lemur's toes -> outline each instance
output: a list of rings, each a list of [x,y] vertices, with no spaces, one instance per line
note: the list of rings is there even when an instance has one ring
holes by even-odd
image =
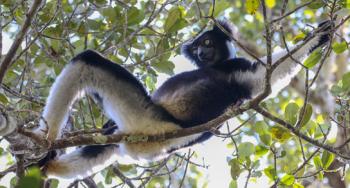
[[[322,32],[329,31],[335,26],[334,22],[331,20],[327,20],[320,22],[318,25],[318,30],[319,28],[318,32]]]

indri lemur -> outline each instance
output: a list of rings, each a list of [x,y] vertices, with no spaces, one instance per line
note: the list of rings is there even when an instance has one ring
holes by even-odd
[[[148,94],[142,84],[129,72],[119,65],[105,58],[95,51],[89,50],[85,51],[73,58],[71,62],[65,67],[52,86],[43,113],[43,118],[40,122],[40,126],[35,132],[42,135],[47,130],[47,137],[50,141],[54,141],[59,133],[62,126],[66,123],[70,108],[82,93],[98,96],[100,103],[107,116],[115,122],[118,127],[117,132],[133,134],[160,134],[171,131],[195,126],[209,121],[223,113],[228,106],[243,100],[253,98],[263,90],[264,84],[264,77],[266,70],[262,64],[242,58],[234,58],[230,37],[225,35],[216,25],[212,30],[205,32],[183,46],[182,53],[200,67],[196,70],[185,72],[174,76],[169,79],[157,90],[152,95]],[[55,159],[48,162],[46,172],[49,177],[66,178],[83,178],[101,170],[124,157],[128,157],[135,160],[156,160],[167,155],[177,149],[205,141],[213,135],[209,132],[204,132],[185,137],[158,142],[133,144],[123,143],[98,146],[88,146],[79,148],[71,153],[62,155]],[[271,78],[272,90],[275,94],[286,86],[294,75],[301,69],[291,58],[287,58],[273,73]],[[304,39],[308,42],[293,54],[294,59],[301,61],[316,48],[324,45],[328,40],[327,32],[315,33],[316,37]],[[273,53],[272,64],[285,55],[287,51]],[[231,32],[228,24],[221,23],[224,28]],[[288,48],[290,52],[298,46]],[[260,60],[265,63],[267,58],[265,57]]]

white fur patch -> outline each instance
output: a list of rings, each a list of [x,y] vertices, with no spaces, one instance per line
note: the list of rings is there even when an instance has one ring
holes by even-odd
[[[230,41],[226,41],[226,46],[229,51],[229,58],[227,59],[231,59],[236,57],[236,50],[232,42]]]
[[[103,99],[103,107],[109,117],[117,123],[119,132],[133,134],[161,134],[182,128],[176,124],[159,120],[155,115],[152,107],[146,108],[149,105],[143,93],[126,81],[119,79],[102,69],[90,66],[84,63],[76,62],[67,66],[58,77],[52,87],[43,113],[43,117],[46,121],[40,120],[40,126],[34,133],[43,135],[45,130],[49,127],[49,140],[55,140],[62,126],[66,123],[69,111],[75,100],[81,96],[84,91],[92,91],[97,92]],[[48,168],[48,173],[51,177],[62,178],[71,178],[78,179],[86,177],[103,169],[122,157],[126,156],[134,160],[148,160],[157,159],[165,156],[170,149],[180,147],[196,139],[200,135],[193,135],[187,137],[168,140],[162,142],[131,144],[125,144],[121,143],[118,148],[112,147],[97,156],[97,158],[86,158],[82,157],[79,149],[69,154],[62,155],[51,163],[52,169]],[[55,171],[54,167],[62,168],[66,171]]]
[[[296,62],[290,58],[288,58],[278,66],[273,72],[271,77],[272,93],[269,97],[274,97],[279,91],[287,86],[290,82],[293,77],[301,70],[301,66]],[[233,77],[240,83],[246,84],[252,86],[252,96],[253,98],[263,91],[264,85],[264,81],[266,70],[264,66],[258,64],[256,72],[247,71],[245,72],[234,73]],[[298,60],[298,61],[302,62],[311,49],[319,43],[319,37],[315,37],[307,43],[292,55],[294,59]],[[281,51],[272,54],[272,65],[276,62],[281,58],[288,54],[286,50]],[[260,59],[266,64],[267,62],[267,56]],[[291,51],[297,47],[295,46],[288,49]]]
[[[57,159],[53,161],[49,162],[47,174],[49,178],[68,179],[82,179],[86,177],[90,176],[99,171],[100,171],[114,163],[118,159],[118,155],[120,158],[120,153],[118,152],[118,148],[114,146],[106,148],[106,150],[95,158],[89,158],[89,159],[81,157],[81,149],[78,149],[68,154],[64,154]],[[55,164],[61,164],[56,166]]]

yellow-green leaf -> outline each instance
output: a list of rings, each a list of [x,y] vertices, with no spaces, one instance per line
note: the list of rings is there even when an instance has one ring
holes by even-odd
[[[296,182],[293,184],[293,188],[303,188],[305,187],[301,184],[297,182]]]
[[[241,143],[238,147],[239,156],[242,157],[248,157],[254,153],[255,152],[255,148],[254,144],[253,144],[249,142],[243,142],[245,143]]]
[[[268,148],[264,146],[259,145],[255,147],[255,155],[258,157],[262,156],[268,153],[269,151],[269,149]]]
[[[307,68],[311,68],[315,66],[318,63],[322,56],[322,53],[320,48],[316,49],[314,52],[313,51],[310,55],[304,62],[304,64]]]
[[[263,170],[263,171],[266,176],[272,180],[275,180],[277,178],[275,169],[271,166],[268,167]]]
[[[331,164],[333,161],[335,156],[333,156],[335,155],[327,151],[325,151],[322,153],[322,157],[321,159],[324,169],[328,169],[328,168]]]
[[[295,177],[291,175],[287,174],[285,175],[281,178],[281,183],[285,185],[292,185],[294,183],[295,179]]]
[[[184,19],[185,13],[185,8],[181,6],[176,6],[178,7],[173,7],[173,8],[169,10],[168,16],[164,24],[164,30],[167,32],[175,32],[181,29],[187,25],[187,21]]]
[[[289,131],[289,130],[279,127],[276,126],[276,127],[271,128],[271,132],[272,138],[273,138],[279,141],[280,142],[284,142],[290,138],[291,138],[292,135],[291,134]]]
[[[322,169],[323,165],[320,157],[318,156],[317,156],[313,158],[314,165],[315,165],[317,169]]]
[[[339,54],[345,51],[348,47],[347,43],[348,42],[344,41],[340,43],[335,42],[332,44],[332,48],[335,53]]]
[[[313,111],[313,109],[311,105],[309,104],[307,104],[305,108],[305,112],[303,118],[301,122],[301,126],[302,126],[306,125],[309,121],[312,115]]]
[[[261,134],[263,135],[259,135],[260,140],[266,145],[269,146],[271,145],[271,141],[272,139],[270,134]]]
[[[40,187],[41,183],[41,173],[40,169],[36,167],[33,167],[29,169],[24,177],[20,178],[17,186],[15,187],[21,188],[36,187]]]
[[[229,163],[231,167],[231,171],[230,169],[232,179],[235,180],[237,180],[239,176],[242,171],[242,169],[241,169],[239,161],[236,159],[232,159]]]
[[[300,41],[302,41],[305,37],[306,35],[303,33],[299,33],[301,34],[297,34],[293,39],[293,43],[295,44]]]
[[[287,122],[293,125],[296,123],[298,115],[299,107],[296,103],[292,102],[288,104],[285,109],[285,118]]]
[[[254,13],[258,10],[260,3],[260,1],[258,0],[246,0],[246,11],[250,14],[256,14]]]
[[[229,185],[229,188],[237,188],[238,187],[237,182],[236,180],[232,180]]]
[[[266,1],[266,6],[271,9],[274,7],[275,7],[276,3],[276,1],[274,0],[266,0],[265,3]]]

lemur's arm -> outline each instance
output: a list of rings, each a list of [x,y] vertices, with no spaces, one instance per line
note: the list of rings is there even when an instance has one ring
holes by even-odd
[[[280,64],[277,67],[273,72],[270,79],[272,88],[272,93],[270,97],[275,95],[282,89],[288,85],[293,77],[300,71],[301,67],[295,60],[296,60],[302,63],[305,58],[317,48],[325,45],[329,40],[329,34],[325,31],[329,30],[330,26],[328,26],[320,33],[315,33],[315,37],[308,39],[309,35],[306,39],[295,46],[287,48],[291,54],[293,58],[288,57]],[[252,89],[252,98],[259,94],[263,90],[264,86],[264,82],[266,70],[265,66],[257,62],[252,66],[251,71],[240,72],[235,74],[236,79],[241,82],[247,84],[251,85]],[[288,50],[283,50],[272,54],[272,66],[280,59],[288,55]],[[263,63],[267,64],[267,57],[260,58]],[[325,23],[330,24],[330,22],[325,22],[319,25],[323,27]],[[305,41],[305,44],[302,43]]]

